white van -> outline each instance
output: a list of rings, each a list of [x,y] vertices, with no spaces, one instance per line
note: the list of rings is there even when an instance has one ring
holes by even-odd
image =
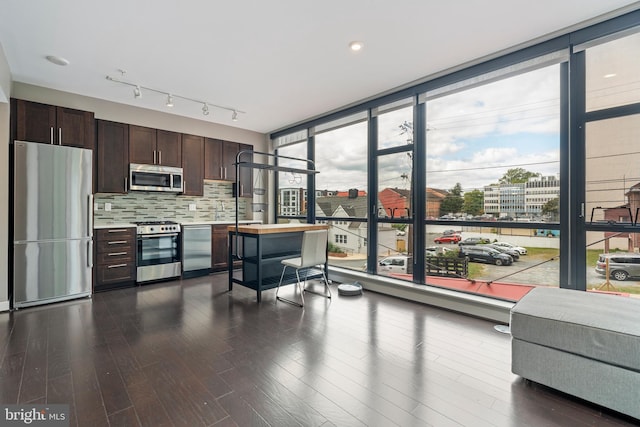
[[[412,274],[413,270],[413,257],[406,255],[395,255],[386,257],[379,261],[378,266],[378,274],[386,275],[399,274]]]

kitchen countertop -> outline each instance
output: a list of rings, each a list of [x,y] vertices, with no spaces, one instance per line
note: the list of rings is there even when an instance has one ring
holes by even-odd
[[[273,234],[280,233],[299,232],[309,230],[329,229],[328,225],[318,224],[246,224],[248,225],[239,226],[237,230],[241,233],[261,235],[259,234]],[[236,228],[234,223],[227,228],[231,232],[235,232]]]
[[[176,221],[180,224],[186,226],[191,225],[235,225],[235,221],[225,220],[221,220],[217,221],[194,221],[182,222]],[[133,223],[122,223],[110,222],[108,223],[104,223],[94,224],[94,229],[122,228],[134,227],[138,226]],[[257,220],[240,220],[238,224],[261,224],[261,221]]]
[[[234,220],[228,221],[230,220],[219,220],[217,221],[198,221],[180,222],[180,224],[185,226],[192,225],[230,225],[228,224],[236,225]],[[263,221],[255,220],[239,220],[238,223],[241,224],[261,224]]]
[[[98,229],[117,228],[127,228],[132,227],[130,228],[136,227],[136,224],[130,223],[106,223],[104,224],[94,224],[94,229]]]

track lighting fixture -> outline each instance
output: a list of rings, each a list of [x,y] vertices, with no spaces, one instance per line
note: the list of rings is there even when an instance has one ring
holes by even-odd
[[[232,121],[238,121],[238,113],[245,113],[245,112],[232,107],[217,105],[207,101],[195,99],[179,95],[169,92],[140,85],[139,84],[116,78],[110,76],[106,76],[106,80],[130,86],[134,88],[133,91],[135,98],[142,98],[142,89],[160,94],[167,95],[166,107],[174,107],[173,99],[178,98],[182,100],[190,101],[202,105],[202,114],[206,116],[210,113],[210,107],[232,112],[231,117]],[[119,70],[124,77],[124,70]]]

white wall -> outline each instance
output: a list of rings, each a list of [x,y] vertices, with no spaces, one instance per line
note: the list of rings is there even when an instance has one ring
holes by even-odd
[[[4,183],[0,188],[0,311],[5,311],[9,309],[8,294],[8,250],[9,246],[8,231],[8,193],[9,189],[8,185],[9,177],[9,130],[10,110],[8,102],[11,95],[11,76],[9,67],[1,43],[0,45],[0,183]]]
[[[37,86],[11,81],[10,69],[0,44],[0,184],[0,244],[0,311],[9,310],[8,291],[9,287],[8,278],[9,219],[8,214],[8,182],[10,111],[8,101],[10,97],[88,111],[93,111],[96,118],[168,130],[221,139],[253,145],[255,151],[267,151],[267,139],[264,134],[227,126],[111,102]]]

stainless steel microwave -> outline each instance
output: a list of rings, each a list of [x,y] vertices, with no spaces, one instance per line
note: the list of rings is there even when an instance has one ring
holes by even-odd
[[[183,169],[181,168],[153,165],[147,165],[131,163],[130,168],[129,190],[134,191],[149,191],[172,192],[179,193],[183,192],[184,183],[183,180]]]

